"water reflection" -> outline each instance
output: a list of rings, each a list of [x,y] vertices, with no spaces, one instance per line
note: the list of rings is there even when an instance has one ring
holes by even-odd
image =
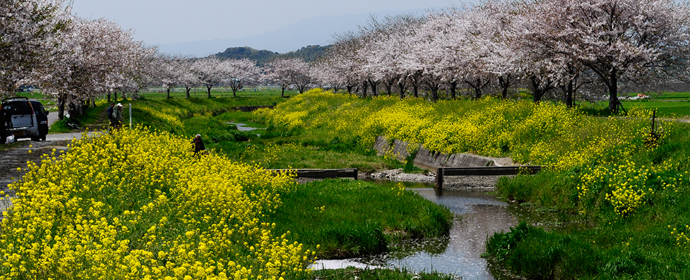
[[[495,279],[488,270],[486,260],[480,257],[485,251],[485,241],[496,232],[506,232],[520,220],[539,226],[547,228],[561,228],[565,226],[583,226],[582,223],[564,225],[558,221],[567,220],[559,214],[545,209],[540,210],[527,207],[521,207],[501,201],[491,194],[479,191],[461,190],[443,190],[431,188],[429,184],[385,181],[376,181],[376,183],[387,185],[394,184],[401,184],[410,190],[431,201],[446,206],[457,215],[448,237],[434,239],[426,239],[422,241],[408,241],[392,245],[388,254],[358,259],[342,260],[349,262],[357,262],[370,267],[404,267],[416,271],[435,271],[462,277],[462,279]],[[312,267],[318,268],[318,264]]]
[[[393,252],[372,261],[399,267],[403,266],[416,271],[436,271],[460,276],[464,279],[493,279],[487,268],[487,263],[480,255],[485,252],[485,242],[488,237],[499,231],[508,231],[510,227],[515,225],[517,221],[510,213],[508,204],[498,200],[492,195],[482,192],[458,190],[441,190],[427,188],[423,189],[408,189],[416,192],[423,197],[436,203],[446,206],[454,213],[458,215],[450,232],[449,237],[423,242],[427,244],[416,245],[412,242],[397,246]],[[361,260],[366,263],[371,260]]]
[[[230,124],[235,124],[238,130],[241,131],[249,131],[256,130],[257,128],[245,126],[247,125],[243,123],[232,123]]]

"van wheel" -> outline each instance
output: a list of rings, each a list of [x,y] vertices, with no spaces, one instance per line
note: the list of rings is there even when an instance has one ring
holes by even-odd
[[[46,141],[46,134],[45,134],[41,136],[41,140],[44,141]]]
[[[41,139],[41,137],[39,136],[32,136],[31,139],[33,141],[40,141]]]

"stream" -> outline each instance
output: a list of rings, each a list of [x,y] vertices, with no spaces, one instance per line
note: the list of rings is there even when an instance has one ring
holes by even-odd
[[[495,279],[487,268],[487,261],[480,256],[485,252],[485,242],[493,233],[501,231],[505,232],[518,223],[518,219],[525,220],[554,220],[547,214],[540,213],[501,201],[491,194],[482,191],[460,190],[441,190],[430,188],[430,184],[416,183],[403,183],[408,191],[412,191],[429,200],[449,208],[456,216],[455,220],[448,237],[421,241],[412,241],[393,245],[391,251],[386,254],[362,258],[343,260],[322,260],[311,266],[316,269],[334,269],[352,266],[360,268],[398,267],[420,272],[429,272],[434,271],[452,275],[466,279]]]

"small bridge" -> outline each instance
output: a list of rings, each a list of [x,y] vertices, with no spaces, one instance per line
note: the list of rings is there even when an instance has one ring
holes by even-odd
[[[507,175],[530,174],[534,174],[542,170],[542,166],[487,166],[485,167],[472,167],[450,168],[443,167],[441,168],[437,168],[436,185],[439,189],[443,187],[444,177],[451,176],[484,176]]]
[[[357,180],[358,172],[358,168],[350,168],[346,169],[267,169],[274,172],[287,173],[285,172],[297,174],[297,178],[311,178],[315,179],[338,178],[352,178]]]

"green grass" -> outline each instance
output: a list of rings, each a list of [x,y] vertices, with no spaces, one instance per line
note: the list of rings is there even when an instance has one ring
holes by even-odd
[[[659,94],[653,94],[652,96],[654,100],[675,100],[679,99],[690,100],[690,92],[663,92]]]
[[[146,93],[133,104],[133,124],[147,126],[153,129],[169,131],[192,138],[195,134],[201,134],[207,149],[215,149],[235,160],[258,164],[266,168],[358,168],[362,171],[370,171],[391,168],[404,168],[411,172],[422,172],[410,164],[403,164],[399,161],[376,156],[373,150],[361,143],[361,138],[342,138],[332,135],[328,130],[308,131],[292,131],[266,125],[251,112],[236,111],[232,109],[247,106],[271,106],[287,100],[279,97],[280,92],[270,91],[254,97],[221,97],[207,98],[203,97],[186,99],[177,97],[168,99],[161,93]],[[255,127],[260,129],[244,132],[237,130],[235,125],[229,123],[245,123],[249,127]],[[181,121],[177,126],[164,116],[157,113],[164,112],[169,117]],[[127,111],[124,118],[128,117]]]
[[[566,226],[548,231],[522,224],[508,233],[496,234],[487,243],[487,256],[494,265],[528,278],[539,279],[553,278],[572,279],[688,279],[690,275],[690,245],[683,237],[677,236],[679,232],[690,233],[685,225],[690,225],[690,186],[687,179],[690,168],[690,125],[679,125],[680,132],[662,142],[658,148],[638,151],[630,160],[641,166],[654,166],[664,162],[678,165],[668,171],[654,172],[644,186],[651,193],[645,196],[644,205],[630,216],[622,217],[616,214],[613,207],[606,197],[614,188],[610,185],[592,186],[593,195],[585,198],[578,198],[579,176],[582,171],[578,168],[561,172],[543,172],[533,176],[519,176],[513,180],[501,179],[497,191],[502,196],[519,201],[527,201],[535,207],[557,210],[563,213],[559,222]],[[681,178],[670,186],[666,186],[659,178],[674,178]]]
[[[57,103],[55,99],[51,96],[47,96],[38,91],[34,90],[36,91],[28,92],[22,92],[18,94],[18,95],[22,97],[26,97],[30,99],[35,99],[41,102],[44,107],[45,110],[52,112],[56,112],[57,110]]]
[[[634,108],[655,109],[657,110],[657,116],[661,117],[676,118],[681,118],[690,116],[690,100],[681,100],[672,102],[651,100],[642,100],[638,101],[622,101],[623,104],[626,109]]]
[[[386,251],[390,242],[413,238],[437,237],[447,234],[452,223],[453,216],[447,208],[442,208],[412,192],[402,190],[393,184],[383,186],[368,182],[341,179],[317,181],[298,185],[296,191],[282,194],[283,206],[277,209],[275,213],[269,216],[272,221],[276,223],[278,232],[289,231],[297,236],[299,241],[312,248],[320,243],[319,258],[345,258],[380,253]]]
[[[620,100],[626,110],[629,110],[634,108],[653,109],[657,109],[657,116],[668,118],[685,118],[690,117],[690,92],[665,92],[658,94],[648,94],[649,99],[631,100]],[[596,103],[580,103],[580,109],[590,115],[597,116],[609,116],[614,115],[607,110],[608,102],[598,102]],[[625,96],[638,96],[634,93],[632,94],[628,94]]]

